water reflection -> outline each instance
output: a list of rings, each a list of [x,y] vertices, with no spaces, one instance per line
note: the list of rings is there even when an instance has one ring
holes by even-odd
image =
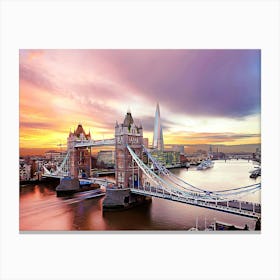
[[[85,200],[74,204],[68,205],[69,209],[71,209],[73,216],[72,230],[92,230],[90,229],[104,230],[106,229],[106,225],[102,218],[102,199],[91,199],[89,200]]]
[[[244,227],[247,223],[250,229],[254,229],[255,225],[255,220],[248,218],[230,214],[161,199],[157,198],[153,198],[151,203],[124,211],[112,212],[102,212],[102,202],[104,197],[75,202],[70,198],[66,198],[56,197],[55,188],[57,184],[51,183],[42,183],[39,185],[31,186],[25,186],[20,188],[20,230],[185,230],[195,226],[197,217],[199,229],[204,229],[205,225],[209,226],[214,220],[218,220]],[[172,171],[192,184],[196,186],[211,190],[228,188],[249,185],[260,181],[260,178],[256,179],[249,178],[249,171],[253,168],[253,164],[246,161],[238,160],[226,161],[216,161],[214,168],[197,172],[196,168],[191,168],[187,171],[185,168],[172,170]],[[251,195],[247,195],[244,200],[260,202],[260,192]]]
[[[103,218],[107,225],[107,229],[116,230],[148,230],[152,228],[154,228],[153,222],[151,218],[152,217],[151,213],[152,203],[147,203],[147,204],[126,210],[114,212],[104,212],[103,214]]]

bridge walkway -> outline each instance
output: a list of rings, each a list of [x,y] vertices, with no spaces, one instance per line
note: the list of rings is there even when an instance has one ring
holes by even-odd
[[[137,187],[131,188],[131,192],[137,194],[156,197],[160,198],[179,202],[184,203],[191,205],[198,206],[214,210],[235,214],[252,218],[261,218],[261,205],[257,203],[254,203],[243,201],[232,200],[227,202],[223,201],[219,202],[219,201],[214,202],[212,201],[206,201],[197,197],[197,199],[184,197],[179,196],[172,193],[169,193],[160,188],[152,187],[146,187],[140,186],[139,188]]]

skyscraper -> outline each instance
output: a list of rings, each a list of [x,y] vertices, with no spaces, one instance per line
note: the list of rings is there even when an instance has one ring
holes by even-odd
[[[159,104],[157,103],[156,111],[155,115],[154,126],[153,145],[154,148],[158,150],[163,151],[164,149],[163,135],[161,123],[160,118],[160,113]]]

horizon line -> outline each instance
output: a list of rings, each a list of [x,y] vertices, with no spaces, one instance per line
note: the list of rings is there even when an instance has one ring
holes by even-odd
[[[254,143],[240,144],[230,144],[232,145],[226,144],[181,144],[166,144],[163,146],[199,146],[205,145],[203,146],[240,146],[257,145],[261,145],[261,142],[258,143]],[[19,149],[46,149],[53,148],[60,149],[59,147],[55,146],[50,146],[46,147],[19,147]],[[109,147],[113,147],[114,145],[110,146],[106,146]],[[95,147],[98,148],[100,147]]]

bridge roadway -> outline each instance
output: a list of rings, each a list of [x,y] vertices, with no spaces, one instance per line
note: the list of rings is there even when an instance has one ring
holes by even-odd
[[[90,147],[107,146],[114,146],[115,144],[115,140],[113,137],[112,139],[96,140],[91,140],[77,141],[76,142],[74,146],[75,148],[84,147]]]
[[[116,182],[112,180],[108,180],[107,178],[94,178],[90,177],[86,179],[80,178],[79,179],[80,183],[84,184],[87,183],[94,183],[99,184],[105,187],[106,187],[111,184],[113,184]],[[45,174],[41,176],[43,177],[52,178],[62,179],[67,175],[50,174]]]
[[[42,177],[47,178],[54,178],[61,179],[66,176],[68,175],[64,175],[51,173],[52,174],[42,174]]]
[[[48,174],[44,173],[46,174],[42,174],[42,177],[49,178],[54,178],[61,179],[68,176],[68,174],[64,173],[65,174],[57,173],[59,174],[53,173]],[[93,175],[101,176],[104,175],[111,175],[115,173],[115,171],[103,171],[99,172],[93,172]]]
[[[143,195],[156,197],[170,200],[184,203],[192,205],[211,209],[215,210],[252,218],[261,218],[261,205],[257,203],[253,203],[244,201],[234,200],[226,202],[222,201],[212,202],[204,201],[198,197],[197,199],[176,196],[176,195],[165,192],[161,189],[154,187],[146,187],[140,186],[140,187],[130,189],[132,193]]]

